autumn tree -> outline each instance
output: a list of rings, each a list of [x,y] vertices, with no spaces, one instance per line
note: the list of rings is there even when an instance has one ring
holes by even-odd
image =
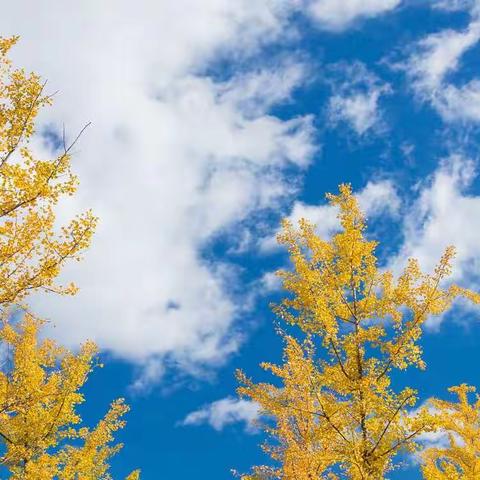
[[[43,323],[30,312],[25,298],[32,291],[46,291],[72,295],[76,290],[74,285],[58,285],[55,281],[64,263],[70,259],[78,259],[90,242],[97,220],[90,211],[80,215],[60,228],[55,224],[55,207],[61,198],[76,193],[77,179],[71,170],[71,152],[76,140],[68,145],[64,137],[62,151],[53,159],[39,158],[28,145],[35,130],[35,121],[40,108],[51,103],[51,97],[44,93],[45,85],[38,76],[12,67],[7,55],[17,38],[0,39],[0,320],[0,346],[2,354],[0,373],[0,438],[4,446],[0,451],[0,471],[7,471],[12,480],[105,480],[110,478],[108,461],[122,446],[114,443],[113,433],[124,425],[122,417],[128,410],[122,399],[113,402],[105,417],[92,429],[83,425],[76,407],[85,400],[80,391],[96,362],[96,346],[87,342],[75,355],[50,340],[39,341],[38,335]],[[138,472],[133,472],[127,479],[138,479]],[[15,321],[20,311],[23,319]]]
[[[8,469],[11,480],[91,480],[108,479],[109,460],[122,446],[112,444],[114,432],[125,425],[121,418],[129,409],[121,399],[114,402],[104,418],[92,429],[83,426],[76,408],[85,400],[80,391],[95,364],[96,346],[92,343],[84,344],[78,354],[71,353],[50,340],[38,341],[38,331],[43,323],[27,313],[19,325],[5,324],[0,331],[0,339],[4,352],[4,360],[0,374],[0,435],[4,443],[0,464]],[[129,475],[128,480],[138,480],[138,471]]]
[[[475,480],[480,478],[480,396],[474,392],[476,388],[463,384],[459,386],[452,387],[448,390],[457,396],[457,401],[451,401],[432,399],[428,402],[432,417],[432,424],[436,425],[436,430],[448,437],[448,446],[432,446],[424,450],[421,455],[423,460],[422,471],[424,480]],[[473,396],[473,402],[468,398]]]
[[[60,286],[53,284],[62,266],[69,259],[75,259],[88,246],[97,220],[89,211],[73,219],[71,223],[56,229],[54,207],[62,196],[75,194],[77,179],[71,170],[70,153],[75,141],[68,146],[64,140],[63,151],[54,159],[40,159],[29,149],[28,142],[34,132],[35,120],[40,108],[51,103],[51,97],[44,93],[45,85],[36,74],[27,74],[22,69],[13,69],[7,57],[8,50],[16,43],[16,38],[0,39],[0,259],[0,303],[2,310],[21,301],[27,293],[40,289],[65,293],[75,293],[74,285]]]
[[[349,186],[341,185],[339,195],[328,195],[329,203],[339,210],[340,231],[328,240],[316,235],[315,226],[301,219],[298,230],[286,220],[278,241],[287,247],[293,268],[279,273],[288,296],[273,309],[287,325],[299,327],[298,334],[282,332],[285,344],[283,364],[277,365],[266,363],[262,366],[276,377],[276,383],[255,383],[241,372],[239,393],[259,403],[266,419],[266,429],[272,440],[263,447],[274,461],[272,467],[257,467],[243,479],[277,478],[285,480],[344,479],[381,480],[395,466],[394,457],[400,452],[412,452],[418,449],[416,438],[420,433],[436,429],[425,408],[415,417],[409,413],[417,399],[417,392],[410,387],[399,391],[392,387],[391,372],[409,367],[425,368],[420,341],[422,326],[430,315],[440,315],[448,310],[454,300],[460,296],[480,304],[479,295],[455,285],[444,286],[443,281],[449,276],[454,250],[449,246],[432,274],[423,273],[416,260],[409,260],[404,271],[397,277],[390,271],[379,268],[375,252],[378,244],[365,236],[365,218]]]

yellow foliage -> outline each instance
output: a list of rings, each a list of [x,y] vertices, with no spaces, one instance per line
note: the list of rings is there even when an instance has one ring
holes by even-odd
[[[77,408],[85,399],[80,391],[92,369],[97,349],[93,343],[86,343],[77,354],[71,353],[50,340],[38,341],[38,331],[43,323],[27,314],[18,327],[6,323],[0,331],[0,339],[4,353],[4,360],[0,374],[0,434],[5,446],[0,463],[9,470],[12,480],[97,480],[110,478],[108,461],[122,446],[113,444],[113,433],[124,426],[122,417],[128,410],[122,399],[113,402],[105,417],[92,430],[83,426]],[[127,478],[131,480],[138,478],[138,471]]]
[[[60,228],[56,228],[54,209],[61,197],[75,194],[77,179],[70,169],[70,152],[76,140],[68,146],[64,143],[62,152],[54,159],[38,159],[27,145],[35,129],[35,120],[40,108],[51,103],[51,98],[44,94],[45,85],[36,74],[26,74],[22,69],[13,69],[6,55],[18,38],[0,39],[0,316],[3,326],[0,331],[0,342],[5,359],[0,369],[0,438],[4,446],[0,460],[0,464],[9,471],[11,480],[110,480],[108,461],[122,446],[113,442],[113,433],[124,426],[123,415],[129,410],[122,399],[113,402],[105,417],[92,429],[83,426],[76,407],[85,400],[80,392],[92,368],[97,349],[93,343],[86,343],[77,354],[71,353],[50,340],[38,341],[38,331],[42,323],[31,315],[25,305],[19,310],[26,312],[20,324],[15,326],[10,323],[10,317],[28,293],[37,290],[53,291],[62,294],[73,294],[76,290],[73,285],[59,286],[53,283],[67,259],[79,259],[80,254],[89,244],[97,221],[91,212],[86,212]],[[139,480],[139,472],[135,470],[126,480]]]
[[[475,401],[470,404],[468,396],[475,392],[475,388],[464,384],[448,389],[458,397],[458,402],[452,402],[435,399],[430,400],[430,406],[433,412],[432,421],[438,431],[448,434],[449,448],[434,447],[428,448],[422,453],[423,460],[422,471],[425,480],[477,480],[480,476],[480,397],[476,395]]]
[[[297,230],[286,220],[278,240],[288,248],[293,270],[279,272],[284,288],[290,295],[273,309],[281,319],[302,329],[304,340],[298,340],[286,333],[283,365],[264,364],[278,379],[277,384],[255,384],[240,372],[240,393],[259,403],[267,419],[267,431],[274,440],[263,447],[277,463],[277,468],[258,467],[246,479],[275,478],[286,480],[341,479],[381,479],[394,467],[393,458],[400,451],[414,451],[419,447],[414,440],[420,433],[434,429],[425,410],[413,417],[407,413],[416,402],[417,392],[408,387],[397,393],[391,386],[391,372],[395,369],[403,370],[410,366],[425,368],[419,343],[424,322],[431,315],[441,315],[459,295],[480,304],[480,295],[456,286],[443,287],[442,282],[449,274],[454,251],[453,247],[448,247],[432,275],[423,273],[415,260],[410,260],[402,274],[396,280],[392,272],[379,270],[375,253],[376,243],[365,237],[365,219],[349,186],[341,185],[339,195],[328,195],[330,204],[338,207],[341,230],[328,241],[315,234],[315,226],[302,219]]]
[[[70,153],[72,145],[64,145],[63,150],[55,159],[37,159],[27,144],[35,130],[35,120],[40,108],[51,103],[51,98],[43,93],[45,85],[36,74],[27,74],[23,69],[13,69],[7,57],[8,50],[16,43],[16,38],[0,39],[0,252],[0,305],[3,309],[10,304],[20,302],[29,291],[41,289],[74,294],[75,288],[72,284],[62,287],[54,285],[54,281],[66,259],[78,259],[80,254],[89,244],[97,220],[89,211],[72,220],[70,224],[58,229],[55,225],[54,207],[62,196],[75,194],[77,179],[70,169]]]

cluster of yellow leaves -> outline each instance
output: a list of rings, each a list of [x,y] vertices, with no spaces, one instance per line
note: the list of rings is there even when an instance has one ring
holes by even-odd
[[[0,331],[0,340],[5,354],[0,377],[0,436],[4,442],[5,448],[0,460],[0,464],[8,468],[12,480],[51,480],[108,479],[108,459],[120,449],[122,445],[112,445],[113,433],[124,425],[121,418],[129,409],[121,399],[113,402],[109,411],[93,430],[81,426],[81,418],[76,411],[77,406],[85,400],[79,391],[86,381],[94,362],[96,347],[91,343],[85,344],[78,354],[73,354],[49,340],[38,341],[38,332],[41,322],[27,314],[17,329],[7,323]],[[134,472],[128,480],[138,479],[138,472]]]
[[[418,447],[415,439],[419,433],[436,429],[425,409],[413,418],[408,411],[416,403],[416,392],[408,387],[397,393],[391,387],[391,370],[414,366],[425,368],[419,341],[425,320],[431,315],[439,315],[446,311],[457,297],[462,296],[480,304],[480,296],[457,286],[442,287],[442,281],[449,275],[454,248],[448,248],[432,275],[422,273],[417,262],[412,259],[397,280],[391,272],[379,270],[374,252],[377,244],[365,238],[365,219],[349,186],[341,185],[339,195],[328,195],[330,203],[338,208],[341,230],[328,241],[317,236],[314,226],[302,219],[297,230],[287,220],[278,240],[288,248],[293,267],[292,271],[280,271],[284,289],[291,294],[273,309],[287,324],[299,326],[305,339],[300,341],[285,333],[284,365],[263,364],[279,379],[281,385],[255,384],[240,372],[241,387],[238,392],[259,403],[267,418],[274,418],[274,425],[265,427],[275,441],[263,447],[280,466],[276,468],[260,467],[244,479],[263,478],[277,478],[285,480],[341,479],[366,480],[382,479],[394,466],[392,459],[400,451],[415,451]]]
[[[424,462],[422,466],[424,480],[476,480],[480,478],[480,398],[477,394],[474,403],[470,403],[468,396],[475,392],[475,388],[464,384],[448,389],[458,397],[458,402],[451,402],[435,399],[430,400],[430,407],[433,412],[432,421],[440,432],[448,435],[449,443],[449,448],[434,447],[426,449],[422,455]]]
[[[27,74],[23,69],[13,69],[6,55],[17,38],[0,39],[0,308],[21,301],[28,292],[39,289],[52,290],[64,293],[74,293],[75,287],[71,285],[60,287],[54,285],[54,281],[66,259],[78,259],[80,254],[89,244],[97,220],[89,211],[74,219],[69,225],[56,230],[54,208],[61,197],[76,192],[77,179],[70,170],[70,146],[64,145],[61,153],[54,159],[40,159],[34,156],[27,144],[34,132],[35,120],[40,108],[50,103],[52,99],[43,93],[45,85],[36,74]]]
[[[29,313],[24,313],[23,320],[15,326],[11,324],[11,317],[29,292],[37,290],[53,291],[62,294],[73,294],[76,290],[72,284],[62,288],[53,283],[67,259],[76,259],[89,244],[97,220],[90,211],[77,217],[68,226],[56,228],[54,210],[61,197],[75,194],[77,179],[70,170],[70,152],[76,140],[69,147],[64,143],[62,152],[54,159],[38,159],[29,148],[29,140],[34,133],[35,120],[40,108],[51,103],[51,98],[44,94],[44,85],[36,74],[26,74],[22,69],[13,69],[7,55],[17,38],[0,39],[0,317],[3,326],[0,330],[0,345],[4,361],[0,368],[0,440],[2,444],[0,465],[9,471],[11,480],[110,480],[108,461],[122,446],[114,443],[114,433],[124,426],[123,415],[129,410],[122,399],[115,401],[103,419],[92,429],[83,426],[76,407],[85,400],[80,392],[93,366],[97,349],[93,343],[86,343],[75,355],[50,340],[39,342],[38,331],[42,324]],[[126,480],[139,480],[139,471],[134,471]],[[20,311],[29,312],[24,304]]]

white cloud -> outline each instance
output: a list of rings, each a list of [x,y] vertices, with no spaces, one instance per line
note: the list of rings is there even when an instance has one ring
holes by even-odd
[[[262,113],[279,101],[284,101],[289,99],[291,92],[302,82],[306,75],[307,69],[307,65],[297,62],[295,62],[288,58],[284,58],[273,69],[276,75],[272,75],[272,67],[268,68],[251,71],[243,75],[237,75],[223,85],[223,98],[229,102],[232,102],[248,116],[255,116]]]
[[[330,100],[330,118],[335,122],[342,120],[349,122],[358,135],[362,135],[372,128],[378,121],[378,101],[380,93],[377,89],[367,94],[357,93],[349,97],[333,96]]]
[[[468,194],[468,189],[476,175],[475,164],[470,160],[460,155],[453,155],[444,160],[428,182],[421,186],[418,198],[406,213],[403,224],[404,242],[397,257],[392,261],[391,267],[398,272],[405,264],[405,259],[410,257],[417,258],[425,271],[433,271],[447,245],[454,245],[457,251],[451,280],[470,286],[478,281],[480,274],[480,218],[478,214],[480,210],[480,197]],[[436,327],[443,319],[438,317],[430,319],[430,327]]]
[[[387,84],[383,83],[360,62],[356,62],[350,65],[341,64],[334,66],[333,70],[336,75],[340,77],[337,81],[331,81],[334,93],[330,99],[327,112],[329,122],[335,125],[341,122],[346,122],[360,137],[371,131],[380,132],[384,126],[381,110],[379,104],[380,97],[390,93],[392,88]]]
[[[433,0],[432,5],[434,9],[443,10],[448,12],[452,11],[467,10],[471,10],[477,7],[479,3],[478,0]]]
[[[401,206],[400,199],[393,184],[390,180],[381,180],[379,181],[369,181],[365,187],[360,191],[356,195],[361,208],[365,213],[367,217],[375,217],[385,214],[392,216],[397,216]],[[308,220],[315,225],[318,235],[324,238],[328,238],[341,228],[337,217],[338,213],[338,209],[328,204],[316,205],[310,205],[296,200],[291,211],[287,218],[295,225],[303,218]],[[260,247],[265,253],[278,247],[275,236],[262,239]]]
[[[414,52],[403,67],[406,71],[418,96],[424,101],[430,102],[444,120],[450,122],[457,121],[476,122],[480,121],[480,83],[478,79],[474,79],[458,86],[449,79],[449,75],[459,70],[462,57],[468,50],[477,45],[480,39],[480,2],[469,2],[472,4],[450,4],[451,8],[470,8],[471,20],[466,30],[455,30],[447,29],[440,32],[428,35],[415,45]],[[447,8],[441,3],[436,3],[437,8]]]
[[[472,196],[466,192],[476,174],[473,162],[459,155],[453,155],[443,161],[428,183],[420,189],[418,200],[412,205],[404,218],[404,230],[405,240],[399,255],[399,262],[409,257],[414,257],[418,259],[423,268],[430,271],[434,268],[447,245],[455,245],[457,249],[456,265],[453,274],[456,279],[464,277],[470,269],[474,272],[479,272],[480,248],[480,223],[478,213],[480,206],[480,197]]]
[[[449,85],[444,88],[443,92],[436,101],[436,107],[444,119],[451,122],[454,121],[480,122],[480,80],[475,79],[460,87]]]
[[[420,445],[420,449],[414,453],[410,454],[410,460],[413,465],[418,465],[423,462],[422,455],[426,449],[433,448],[444,449],[449,447],[449,435],[451,433],[444,430],[439,430],[435,431],[429,432],[424,432],[419,435],[414,440]]]
[[[420,41],[417,46],[418,50],[411,58],[409,64],[409,74],[414,78],[415,82],[416,88],[431,95],[436,93],[440,89],[447,74],[457,70],[462,55],[477,43],[480,37],[480,22],[474,21],[469,24],[467,29],[463,31],[457,31],[449,29],[428,36]]]
[[[232,328],[240,307],[226,289],[234,280],[230,266],[202,258],[201,249],[210,239],[257,212],[276,205],[293,193],[292,181],[283,179],[283,167],[305,168],[313,154],[311,118],[306,117],[283,120],[269,114],[269,107],[288,98],[292,89],[303,81],[303,67],[292,59],[221,81],[202,73],[210,60],[221,54],[233,61],[254,54],[265,43],[284,33],[284,22],[291,6],[285,0],[192,0],[141,2],[134,6],[127,1],[82,2],[74,8],[64,2],[53,0],[48,5],[25,1],[13,2],[1,12],[0,29],[4,35],[19,34],[23,37],[13,53],[16,62],[49,78],[49,91],[59,90],[54,107],[43,114],[42,125],[58,130],[64,122],[72,133],[90,119],[94,124],[80,142],[74,162],[82,183],[79,195],[62,206],[61,218],[91,206],[102,221],[84,262],[68,267],[64,277],[75,280],[82,289],[76,298],[35,298],[35,309],[55,322],[55,335],[72,346],[88,336],[118,356],[146,365],[143,381],[152,380],[164,371],[165,362],[192,372],[223,361],[239,344]]]
[[[371,18],[388,12],[393,10],[400,5],[401,0],[310,0],[308,3],[308,8],[311,15],[318,23],[323,28],[334,31],[340,31],[346,29],[354,22],[359,19]]]
[[[416,441],[420,443],[423,449],[428,448],[448,448],[449,444],[449,433],[443,430],[439,430],[432,432],[424,432],[417,437],[416,436]]]
[[[261,293],[269,293],[277,291],[282,288],[282,282],[280,278],[276,273],[276,271],[269,271],[265,272],[260,281]]]
[[[251,433],[255,432],[255,422],[259,416],[260,408],[258,404],[254,402],[242,399],[236,399],[228,397],[223,399],[216,401],[188,414],[185,419],[180,423],[183,425],[197,425],[208,424],[217,431],[221,431],[228,425],[243,422],[245,423],[246,431]]]
[[[357,194],[357,198],[361,207],[367,216],[378,216],[382,214],[388,214],[395,217],[399,212],[401,204],[393,182],[389,180],[382,180],[380,181],[369,181],[365,187]]]
[[[130,386],[131,392],[139,392],[142,394],[149,391],[152,386],[156,385],[163,376],[165,372],[166,367],[162,361],[158,358],[152,357],[143,363],[141,370],[137,376],[135,380]]]

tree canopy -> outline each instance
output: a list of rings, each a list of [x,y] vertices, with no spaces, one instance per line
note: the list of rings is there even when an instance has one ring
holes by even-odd
[[[0,346],[2,354],[0,373],[0,439],[3,444],[0,457],[0,464],[13,480],[110,480],[109,460],[122,446],[114,442],[114,433],[125,425],[122,417],[129,410],[123,399],[115,400],[103,419],[92,429],[84,425],[77,407],[85,400],[81,390],[96,363],[97,347],[91,342],[85,343],[76,354],[71,352],[49,339],[39,340],[39,331],[44,323],[31,312],[25,299],[31,291],[46,291],[61,294],[75,294],[76,288],[73,284],[61,286],[56,281],[62,266],[69,260],[78,258],[89,245],[97,220],[90,211],[76,217],[67,226],[56,226],[55,208],[62,197],[75,194],[78,180],[71,170],[71,151],[76,139],[68,146],[64,137],[61,154],[52,159],[39,158],[29,146],[29,141],[34,133],[37,114],[41,108],[51,103],[52,98],[44,93],[45,85],[38,75],[13,68],[7,54],[18,38],[0,39],[0,301],[1,311]],[[137,480],[140,472],[134,471],[126,480]]]
[[[367,238],[365,218],[349,185],[341,185],[339,195],[327,195],[331,205],[337,208],[340,230],[329,239],[320,238],[308,220],[301,220],[297,229],[286,220],[278,241],[287,247],[293,269],[278,272],[288,296],[273,308],[278,317],[288,324],[299,328],[298,335],[282,332],[285,344],[283,364],[279,365],[264,363],[263,368],[270,370],[277,379],[276,383],[255,383],[240,371],[239,376],[242,383],[238,393],[258,402],[266,419],[266,429],[273,441],[263,446],[277,465],[258,467],[244,479],[271,478],[298,480],[327,479],[380,480],[395,467],[395,456],[401,452],[415,452],[420,448],[416,440],[420,434],[437,430],[441,424],[433,419],[427,408],[420,408],[414,416],[411,411],[417,400],[417,391],[408,387],[398,391],[392,384],[392,372],[410,367],[425,368],[421,346],[422,326],[430,315],[442,315],[459,296],[480,304],[480,295],[454,284],[444,285],[451,271],[454,248],[448,247],[432,274],[422,272],[417,261],[411,259],[402,273],[396,276],[390,271],[379,267],[375,252],[378,243]],[[432,450],[426,458],[433,458],[436,454]]]

